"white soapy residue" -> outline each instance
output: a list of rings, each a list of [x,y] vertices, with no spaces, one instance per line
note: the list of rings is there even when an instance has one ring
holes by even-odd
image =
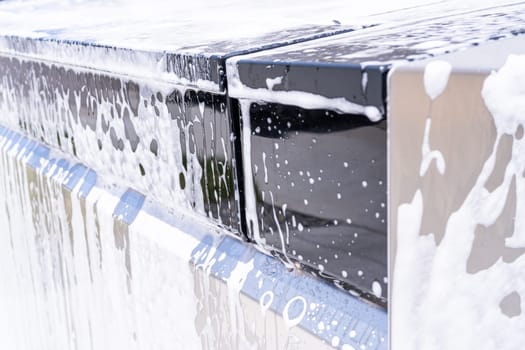
[[[449,62],[437,60],[428,63],[425,68],[424,75],[424,82],[425,90],[428,96],[433,100],[439,96],[443,92],[446,87],[452,68]]]
[[[273,291],[268,290],[261,295],[259,302],[261,308],[261,312],[263,317],[265,316],[266,312],[270,307],[273,302],[274,296],[274,295]]]
[[[240,293],[245,283],[249,273],[254,269],[254,260],[253,258],[246,262],[238,261],[235,267],[232,271],[226,282],[229,290],[228,294],[230,317],[231,325],[236,325],[240,328],[233,333],[245,334],[244,329],[245,325],[244,320],[244,312],[245,312],[240,303]]]
[[[331,341],[331,345],[334,347],[338,347],[340,343],[340,338],[338,336],[334,336]]]
[[[343,97],[331,98],[307,92],[299,91],[274,91],[263,88],[256,89],[248,87],[241,82],[239,75],[237,62],[245,57],[238,55],[237,57],[229,58],[226,63],[226,69],[228,80],[229,96],[241,99],[246,99],[254,101],[264,101],[268,103],[278,103],[296,106],[306,109],[318,109],[331,110],[339,113],[358,114],[367,116],[372,121],[379,121],[382,117],[381,113],[377,107],[373,106],[363,106],[349,101]],[[244,114],[242,118],[247,118]]]
[[[196,150],[191,149],[190,144],[194,136],[191,129],[196,122],[184,120],[183,111],[171,112],[163,101],[177,88],[183,97],[187,88],[149,80],[133,81],[78,68],[66,67],[71,73],[86,76],[96,76],[88,84],[95,84],[95,80],[100,77],[120,88],[105,90],[108,96],[98,97],[99,90],[91,89],[72,88],[65,90],[57,88],[52,92],[47,77],[38,73],[46,63],[37,61],[31,64],[23,59],[12,57],[12,63],[23,62],[28,81],[23,102],[19,98],[22,84],[9,76],[0,77],[4,99],[0,106],[3,124],[19,130],[19,122],[28,125],[28,134],[70,154],[74,154],[108,182],[131,187],[143,193],[147,193],[148,197],[168,207],[204,213],[204,196],[201,183],[203,172]],[[86,105],[93,110],[89,116],[93,123],[93,128],[83,125],[80,110]],[[153,139],[157,144],[157,154],[152,153],[150,145]],[[131,97],[122,98],[133,94],[132,84],[137,86],[134,104]],[[179,182],[179,175],[186,180],[185,189]],[[115,138],[121,142],[121,147],[115,147]],[[131,129],[136,137],[127,135]],[[44,98],[47,93],[52,96]]]
[[[289,329],[296,326],[301,322],[305,315],[307,310],[307,303],[306,299],[302,296],[295,296],[288,301],[285,306],[283,312],[283,317],[286,327]],[[294,303],[299,303],[301,306],[301,312],[296,316],[290,319],[290,308]]]
[[[424,84],[426,92],[432,101],[437,97],[445,90],[452,68],[452,66],[447,61],[431,61],[426,65],[424,73]],[[433,160],[436,160],[436,165],[440,174],[443,175],[445,171],[446,165],[443,155],[439,150],[431,150],[430,145],[430,133],[432,120],[429,115],[426,120],[424,135],[422,146],[422,160],[420,168],[420,176],[424,176],[429,168]]]
[[[199,243],[197,239],[156,218],[141,211],[129,228],[129,238],[132,279],[131,284],[134,296],[135,309],[138,316],[135,320],[138,329],[137,334],[140,340],[139,348],[154,347],[158,349],[165,348],[170,344],[180,344],[185,348],[200,348],[201,338],[196,329],[193,321],[197,316],[197,306],[199,301],[194,292],[195,287],[194,274],[188,263],[192,251]]]
[[[483,87],[482,94],[486,105],[493,116],[498,133],[514,134],[519,126],[525,125],[525,100],[523,97],[525,93],[525,84],[523,84],[525,73],[524,59],[522,55],[510,55],[505,64],[499,71],[492,74],[487,78]]]
[[[266,185],[268,182],[268,172],[266,162],[266,153],[264,152],[262,152],[263,167],[264,171],[264,181]]]
[[[445,171],[446,165],[444,158],[441,152],[437,150],[431,150],[429,143],[429,137],[431,126],[431,118],[429,117],[426,119],[424,135],[422,146],[422,160],[420,168],[420,176],[424,176],[429,168],[433,160],[436,160],[436,165],[439,173],[443,175]]]
[[[0,332],[2,345],[7,349],[105,349],[113,348],[142,349],[150,347],[161,349],[177,344],[186,349],[198,349],[202,343],[192,321],[196,315],[193,275],[188,264],[190,254],[197,241],[182,233],[175,235],[171,226],[168,233],[155,220],[147,220],[141,212],[127,233],[123,226],[114,224],[113,213],[119,198],[95,186],[83,201],[79,197],[83,180],[78,183],[71,193],[64,191],[62,183],[70,174],[56,166],[56,160],[42,160],[41,165],[49,167],[33,173],[26,164],[31,154],[21,157],[24,149],[19,145],[7,152],[8,141],[0,138],[0,226],[0,273],[4,281],[0,285]],[[9,315],[8,326],[1,323],[2,315]]]
[[[281,76],[274,78],[267,78],[266,81],[266,85],[268,89],[269,90],[273,90],[274,86],[282,83],[283,77]]]
[[[413,46],[411,47],[414,49],[425,49],[425,50],[429,49],[433,49],[446,46],[450,44],[450,42],[449,41],[437,40],[431,40],[429,41],[424,41],[420,43]]]
[[[372,291],[375,296],[379,298],[382,296],[382,289],[381,284],[377,281],[373,281],[372,286]]]
[[[342,350],[355,350],[355,349],[352,345],[346,344],[345,343],[342,347]]]
[[[365,70],[365,72],[362,72],[362,78],[361,83],[362,91],[366,93],[368,81],[368,74]]]
[[[525,56],[510,55],[502,68],[491,74],[484,82],[482,93],[485,103],[493,118],[497,133],[492,152],[486,160],[477,179],[460,207],[449,216],[442,241],[437,246],[432,233],[421,232],[421,222],[424,211],[424,203],[421,190],[417,190],[411,202],[401,204],[398,209],[397,245],[392,292],[392,350],[491,349],[521,349],[525,341],[525,314],[520,314],[512,318],[504,314],[500,308],[501,301],[514,291],[524,298],[525,286],[520,278],[525,268],[525,254],[505,263],[500,257],[492,266],[475,273],[467,273],[467,266],[478,226],[491,227],[502,214],[510,193],[514,187],[516,203],[514,229],[504,243],[508,247],[525,247],[524,221],[525,197],[523,190],[525,186],[525,138],[514,135],[519,127],[525,126]],[[504,135],[512,135],[512,157],[505,167],[503,180],[496,188],[489,190],[486,185],[495,170],[497,153]]]
[[[254,183],[254,175],[251,166],[252,163],[251,158],[251,122],[249,117],[250,113],[250,108],[251,102],[249,101],[241,100],[240,102],[242,115],[247,117],[243,117],[242,124],[242,143],[243,159],[244,181],[246,201],[245,205],[246,207],[246,217],[248,230],[253,236],[255,241],[260,244],[264,244],[265,240],[260,234],[258,217],[256,205],[256,197]]]
[[[232,41],[236,42],[274,32],[284,31],[290,28],[308,25],[332,25],[335,17],[343,24],[354,24],[357,17],[363,23],[368,15],[431,2],[431,0],[401,0],[394,3],[383,0],[370,1],[366,6],[351,6],[344,0],[331,0],[321,3],[313,1],[292,0],[277,6],[272,0],[250,1],[234,0],[216,5],[205,2],[184,3],[165,0],[156,0],[147,2],[132,0],[128,1],[116,0],[109,2],[95,1],[27,0],[22,2],[16,1],[6,1],[0,8],[0,23],[5,34],[42,38],[50,37],[55,39],[84,41],[111,46],[125,45],[130,48],[145,50],[175,50],[183,48],[201,47],[214,42]],[[229,19],[234,12],[236,17],[236,25],[231,25]],[[183,20],[190,17],[191,21]],[[369,18],[366,22],[373,22]]]

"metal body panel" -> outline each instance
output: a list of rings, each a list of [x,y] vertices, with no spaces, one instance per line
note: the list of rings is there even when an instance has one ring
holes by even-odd
[[[251,164],[245,167],[245,176],[253,177],[254,196],[245,199],[256,203],[256,213],[260,232],[247,231],[259,243],[287,259],[314,268],[319,274],[386,306],[388,291],[387,264],[386,185],[387,172],[386,125],[391,118],[386,106],[391,97],[387,92],[388,73],[391,68],[412,61],[418,61],[452,52],[468,52],[477,46],[518,36],[522,33],[525,7],[520,3],[495,8],[481,4],[469,11],[445,14],[439,17],[415,16],[412,20],[375,26],[356,31],[236,57],[227,66],[231,95],[250,107],[241,110],[242,123],[250,125],[249,146],[243,144],[243,153],[250,151]],[[340,100],[357,111],[352,114],[338,108]],[[403,101],[406,105],[411,98],[409,92]],[[312,108],[321,96],[323,102]],[[374,108],[378,113],[367,113]]]
[[[171,209],[182,207],[208,217],[218,224],[240,232],[240,216],[235,191],[236,176],[234,157],[234,139],[231,122],[227,109],[227,99],[224,95],[195,90],[170,83],[111,75],[106,73],[22,58],[1,56],[0,61],[0,109],[3,115],[2,124],[18,128],[38,140],[70,154],[105,176],[123,185],[129,186]]]
[[[452,71],[443,93],[432,101],[425,91],[424,76],[429,60],[398,67],[390,76],[389,91],[389,208],[389,240],[391,296],[390,295],[391,349],[429,348],[450,349],[457,347],[490,349],[495,348],[519,349],[521,340],[518,329],[523,325],[522,302],[523,289],[520,275],[525,249],[522,245],[514,243],[519,236],[521,219],[525,214],[521,205],[520,176],[509,175],[519,163],[520,130],[513,134],[500,134],[495,122],[498,116],[487,107],[488,76],[495,74],[507,61],[510,55],[525,54],[523,37],[486,44],[482,47],[438,57],[451,65]],[[423,172],[425,129],[429,119],[432,123],[427,135],[430,149],[441,153],[446,164],[445,172],[441,173],[434,162]],[[515,90],[509,90],[502,104],[512,104],[513,98],[522,94],[517,85]],[[507,193],[497,200],[491,199],[500,191]],[[418,331],[414,333],[413,324],[418,324]],[[463,334],[454,333],[460,327]]]
[[[322,110],[307,110],[291,106],[253,103],[250,109],[252,164],[260,233],[265,245],[286,259],[292,259],[302,265],[312,268],[325,278],[335,279],[337,284],[348,283],[360,293],[372,290],[372,285],[377,284],[386,292],[386,122],[372,123],[364,116],[341,114]],[[387,294],[372,295],[368,296],[378,301]]]

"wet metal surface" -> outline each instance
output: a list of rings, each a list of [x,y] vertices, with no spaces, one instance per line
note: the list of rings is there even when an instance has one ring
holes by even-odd
[[[233,157],[233,138],[225,96],[178,86],[124,78],[93,71],[80,71],[70,68],[42,62],[25,60],[12,57],[0,57],[0,109],[6,117],[4,121],[18,126],[28,134],[49,145],[69,153],[95,169],[130,186],[169,207],[183,205],[203,214],[220,224],[239,231],[238,203],[235,199],[235,175]]]
[[[372,123],[364,116],[338,114],[321,110],[306,110],[290,106],[254,103],[250,110],[251,126],[252,160],[261,235],[270,248],[320,272],[323,276],[347,282],[363,291],[371,291],[374,283],[379,284],[386,294],[386,122]],[[385,298],[385,294],[375,296]]]

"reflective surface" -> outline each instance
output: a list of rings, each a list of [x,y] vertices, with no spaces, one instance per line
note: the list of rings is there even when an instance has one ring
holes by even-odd
[[[391,283],[390,316],[392,349],[520,349],[525,339],[521,330],[525,322],[523,303],[525,291],[521,274],[525,265],[525,250],[522,221],[525,216],[523,190],[524,177],[523,144],[523,110],[519,107],[524,99],[523,78],[524,36],[490,43],[486,46],[439,57],[453,67],[442,93],[432,100],[425,91],[424,77],[430,61],[409,64],[394,71],[390,80],[390,199],[390,269]],[[427,168],[423,167],[428,149],[441,154],[446,166],[441,172],[433,159]],[[511,67],[512,60],[521,59],[518,65]],[[501,111],[508,111],[502,118]]]
[[[251,129],[251,155],[260,231],[265,244],[283,256],[315,269],[323,276],[347,282],[359,290],[384,300],[387,294],[386,260],[386,121],[371,123],[365,116],[343,115],[321,110],[306,110],[296,107],[273,104],[253,104],[250,109]]]
[[[239,213],[235,193],[235,176],[233,157],[233,138],[224,95],[188,89],[172,84],[140,79],[113,76],[105,73],[41,62],[8,57],[0,57],[0,111],[2,115],[2,124],[19,128],[40,141],[69,153],[104,176],[120,184],[132,187],[169,208],[188,208],[234,230],[239,230]]]

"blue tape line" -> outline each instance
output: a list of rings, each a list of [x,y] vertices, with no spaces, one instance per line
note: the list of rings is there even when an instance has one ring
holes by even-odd
[[[140,211],[143,205],[145,200],[145,196],[138,192],[131,189],[128,189],[122,196],[115,209],[113,213],[113,216],[118,218],[127,224],[131,224],[134,220]]]
[[[265,255],[253,248],[231,237],[225,236],[219,242],[211,236],[206,236],[193,251],[191,261],[197,268],[202,267],[207,260],[213,262],[209,271],[211,275],[226,282],[239,262],[245,263],[253,259],[255,268],[249,273],[241,291],[246,295],[259,302],[264,293],[270,290],[273,294],[273,300],[270,309],[277,313],[282,315],[288,305],[287,313],[290,319],[299,316],[306,307],[305,315],[299,324],[302,328],[316,335],[330,344],[333,338],[337,335],[340,344],[348,344],[357,349],[387,349],[388,318],[386,311],[375,307],[317,278],[310,276],[303,272],[299,273],[288,271],[284,265],[276,259]],[[296,297],[302,297],[307,303],[303,302]],[[295,302],[289,303],[295,298]]]

